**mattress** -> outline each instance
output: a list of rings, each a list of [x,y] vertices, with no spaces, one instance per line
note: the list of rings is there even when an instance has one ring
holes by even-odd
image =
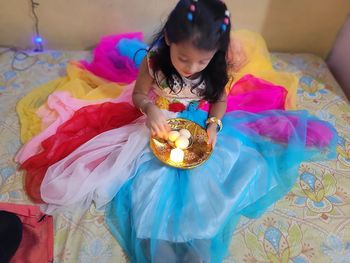
[[[282,199],[269,209],[261,218],[253,220],[242,217],[237,227],[225,262],[348,262],[350,254],[350,111],[349,102],[321,58],[308,54],[271,53],[271,57],[275,70],[293,72],[300,78],[297,93],[297,109],[307,109],[311,114],[332,124],[336,129],[339,135],[337,150],[337,158],[331,161],[304,163],[300,166],[298,179],[291,191]],[[0,49],[0,112],[0,202],[23,204],[31,204],[23,189],[23,176],[13,158],[21,145],[19,125],[15,107],[18,100],[34,88],[60,76],[64,76],[67,63],[72,60],[90,59],[91,51],[46,51],[24,59],[19,55],[15,61],[12,52],[1,53],[5,49]],[[104,214],[92,205],[87,212],[65,212],[54,216],[54,262],[127,262],[127,259],[117,242],[108,231],[104,223]]]

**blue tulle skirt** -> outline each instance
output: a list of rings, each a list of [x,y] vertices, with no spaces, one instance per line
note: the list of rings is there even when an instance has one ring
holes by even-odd
[[[270,111],[257,114],[238,111],[227,113],[223,119],[223,130],[218,134],[216,146],[210,158],[202,165],[191,170],[183,170],[169,167],[160,162],[147,147],[135,161],[137,169],[127,182],[122,186],[113,200],[107,205],[105,222],[132,262],[221,262],[226,255],[234,229],[241,215],[253,218],[260,216],[269,206],[285,195],[296,181],[299,164],[303,161],[324,160],[335,156],[336,134],[331,126],[312,117],[305,111],[288,112],[284,111]],[[189,119],[204,127],[208,116],[206,112],[191,108],[181,113],[178,117]]]

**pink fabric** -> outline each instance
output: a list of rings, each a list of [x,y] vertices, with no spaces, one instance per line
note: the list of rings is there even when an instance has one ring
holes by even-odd
[[[71,97],[70,92],[59,91],[52,93],[48,98],[47,103],[38,109],[37,113],[42,120],[43,125],[47,126],[47,128],[33,138],[21,148],[15,157],[15,161],[21,164],[29,158],[41,151],[41,142],[56,133],[58,127],[72,117],[74,113],[83,107],[90,105],[101,104],[105,102],[111,102],[115,103],[120,102],[127,102],[131,103],[131,95],[133,88],[133,84],[130,85],[126,86],[125,85],[123,93],[119,97],[112,99],[106,99],[94,101],[88,100],[83,100]]]
[[[50,216],[46,216],[40,212],[39,207],[30,205],[22,205],[6,203],[0,203],[0,210],[2,210],[16,214],[20,219],[23,225],[22,240],[18,249],[10,262],[13,263],[44,263],[53,262],[53,218]]]
[[[308,122],[307,131],[307,138],[306,145],[309,146],[325,147],[329,145],[331,141],[334,136],[334,134],[329,128],[325,126],[321,123],[316,121],[310,121]]]
[[[138,32],[134,33],[128,33],[124,34],[114,35],[103,37],[99,43],[94,50],[93,54],[93,58],[92,62],[82,61],[81,62],[87,69],[96,75],[104,78],[111,81],[119,83],[130,83],[137,79],[138,70],[133,61],[125,56],[120,55],[116,48],[116,44],[123,38],[136,39],[142,41],[143,39],[142,33]]]
[[[265,136],[273,140],[284,143],[288,142],[290,137],[295,133],[295,127],[297,126],[297,122],[301,120],[294,116],[288,116],[287,118],[284,116],[273,116],[260,119],[254,122],[247,125],[260,135]],[[334,135],[331,129],[318,121],[308,120],[305,124],[307,129],[306,136],[306,145],[310,147],[311,146],[315,146],[321,148],[328,146],[332,140]]]
[[[237,110],[241,110],[255,113],[267,110],[277,109],[284,110],[285,108],[285,101],[287,93],[287,90],[281,86],[275,85],[259,78],[257,78],[252,75],[248,74],[243,77],[235,83],[227,97],[227,112]],[[209,110],[209,104],[206,104],[201,108],[207,111]]]

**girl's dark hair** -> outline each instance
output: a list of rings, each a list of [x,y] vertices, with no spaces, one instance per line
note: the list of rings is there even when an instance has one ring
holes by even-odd
[[[226,56],[230,40],[230,22],[227,26],[226,30],[221,29],[225,18],[226,5],[222,1],[216,0],[198,0],[195,4],[195,10],[193,13],[193,19],[189,20],[188,15],[190,11],[190,6],[195,2],[190,0],[180,0],[169,16],[164,26],[155,36],[150,47],[150,51],[155,45],[157,48],[157,52],[152,61],[156,81],[159,82],[157,78],[157,71],[161,71],[165,76],[167,84],[173,92],[174,74],[182,81],[182,78],[173,66],[170,59],[170,49],[165,40],[165,33],[170,43],[179,43],[183,41],[190,41],[196,48],[208,51],[217,50],[217,51],[207,66],[202,72],[201,77],[201,81],[195,86],[198,86],[204,80],[206,84],[206,88],[201,95],[207,100],[211,102],[218,101],[228,80]]]

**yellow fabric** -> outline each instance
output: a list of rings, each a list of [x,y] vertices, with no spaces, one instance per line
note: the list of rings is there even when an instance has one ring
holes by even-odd
[[[41,120],[36,114],[37,109],[44,104],[51,93],[55,91],[69,91],[73,97],[88,100],[97,100],[107,98],[114,98],[119,96],[123,89],[122,85],[105,80],[84,69],[78,62],[71,62],[67,67],[67,76],[56,79],[40,86],[34,89],[19,101],[16,107],[21,126],[21,141],[25,143],[41,131]]]
[[[291,73],[277,71],[273,69],[271,58],[265,42],[260,34],[247,30],[231,31],[231,43],[229,55],[229,62],[231,65],[229,72],[231,80],[227,86],[228,91],[236,81],[237,81],[246,74],[250,74],[275,84],[285,87],[288,92],[285,105],[286,109],[296,109],[296,92],[298,85],[298,75]]]

